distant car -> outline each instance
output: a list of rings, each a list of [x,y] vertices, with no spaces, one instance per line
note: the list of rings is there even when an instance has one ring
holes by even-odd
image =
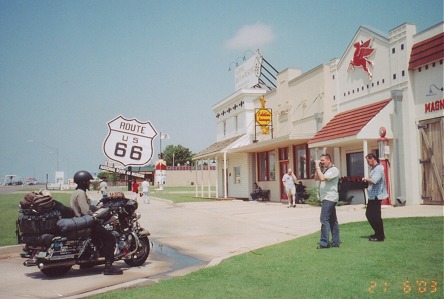
[[[27,178],[25,182],[26,185],[35,185],[37,184],[37,180],[33,178]]]

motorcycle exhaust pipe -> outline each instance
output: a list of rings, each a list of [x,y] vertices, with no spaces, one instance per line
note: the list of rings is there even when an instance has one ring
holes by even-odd
[[[72,261],[64,261],[47,264],[43,264],[43,263],[38,264],[38,267],[40,270],[45,269],[56,267],[67,266],[74,266],[76,264],[74,260],[70,260]]]

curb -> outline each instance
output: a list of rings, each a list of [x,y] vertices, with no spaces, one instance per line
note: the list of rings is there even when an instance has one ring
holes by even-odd
[[[0,247],[0,259],[8,259],[14,257],[19,257],[19,256],[22,251],[22,245],[13,245],[9,246],[4,246]]]

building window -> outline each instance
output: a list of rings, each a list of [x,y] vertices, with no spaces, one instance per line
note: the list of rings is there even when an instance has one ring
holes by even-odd
[[[395,48],[392,48],[392,54],[396,53],[395,52]]]
[[[404,44],[401,44],[401,50],[404,50]]]
[[[333,81],[335,79],[335,75],[333,75],[332,77]]]
[[[419,66],[418,72],[421,72],[422,70],[421,66],[420,68]]]
[[[402,77],[406,76],[405,75],[405,70],[403,70],[402,73]]]
[[[382,84],[384,84],[385,83],[385,79],[382,79]]]
[[[258,180],[261,181],[274,181],[276,172],[275,171],[275,156],[274,151],[270,151],[268,152],[264,152],[258,153]]]
[[[432,64],[432,67],[435,67],[436,65],[436,63],[434,61]]]
[[[241,175],[240,166],[236,167],[233,168],[234,178],[234,184],[240,184],[241,182]]]
[[[393,80],[397,79],[396,78],[396,74],[393,74]]]
[[[288,156],[288,148],[280,148],[279,151],[279,160],[281,161],[285,160],[284,161],[289,159]]]
[[[300,145],[294,146],[294,154],[295,160],[294,173],[298,179],[303,179],[314,178],[315,170],[315,164],[314,159],[315,149],[309,149],[307,144]]]
[[[428,70],[428,65],[425,65],[425,69]]]
[[[223,125],[223,135],[226,136],[226,131],[227,127],[226,120],[224,120]]]

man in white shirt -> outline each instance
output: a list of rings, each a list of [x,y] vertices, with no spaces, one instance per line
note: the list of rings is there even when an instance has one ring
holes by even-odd
[[[146,178],[145,178],[141,185],[142,187],[142,191],[143,197],[142,195],[143,201],[144,203],[148,204],[150,203],[149,192],[149,183]]]
[[[340,247],[339,226],[336,213],[336,205],[339,199],[338,188],[337,188],[339,177],[339,169],[333,165],[329,154],[323,154],[318,162],[316,160],[316,178],[321,181],[320,186],[320,195],[322,203],[320,219],[321,223],[321,230],[320,245],[316,248],[323,249],[333,247]],[[330,243],[329,238],[331,232],[332,240]]]
[[[286,192],[288,199],[288,208],[293,207],[291,206],[296,207],[295,197],[296,191],[295,183],[297,179],[295,175],[293,173],[291,168],[287,169],[287,173],[283,175],[282,182]]]
[[[100,183],[99,187],[99,191],[102,195],[102,197],[107,197],[108,193],[107,184],[107,179],[104,177]]]

